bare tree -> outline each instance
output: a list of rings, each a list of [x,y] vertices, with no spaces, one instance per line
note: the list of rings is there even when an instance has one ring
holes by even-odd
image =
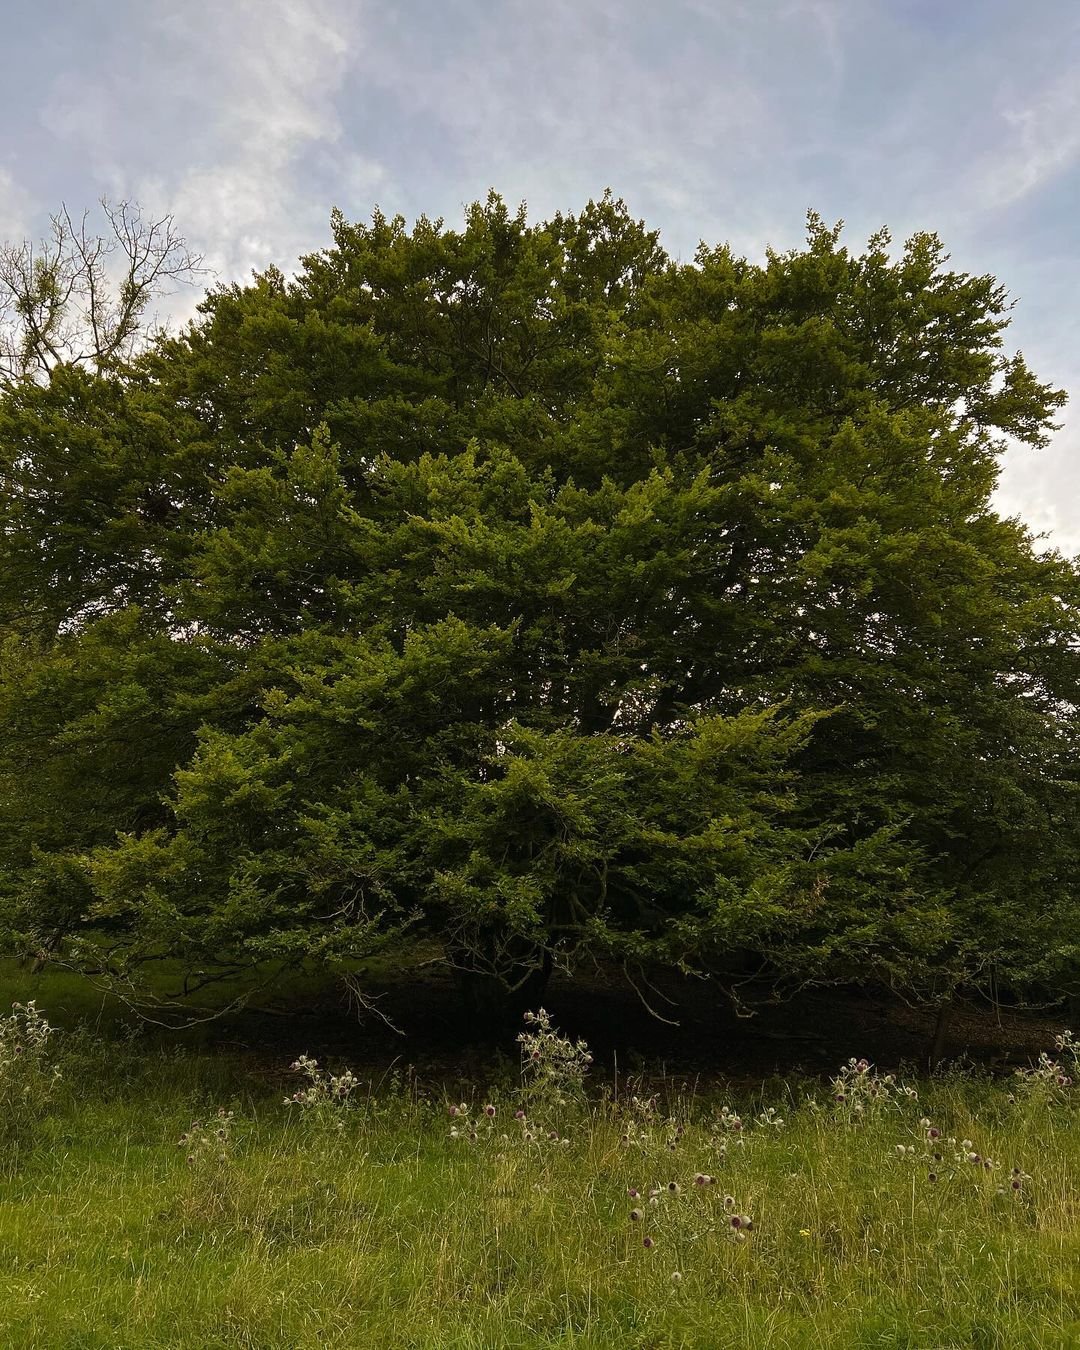
[[[51,232],[36,244],[30,240],[0,245],[0,384],[27,378],[45,379],[58,364],[79,364],[102,370],[128,359],[156,331],[151,302],[203,273],[203,258],[191,251],[169,214],[158,218],[145,215],[137,203],[101,201],[103,230],[95,233],[87,210],[76,221],[64,205],[51,219]]]

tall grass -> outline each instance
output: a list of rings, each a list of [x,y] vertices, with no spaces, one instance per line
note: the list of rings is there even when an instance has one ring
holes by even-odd
[[[502,1347],[1010,1347],[1080,1345],[1080,1120],[1066,1062],[1051,1058],[1036,1073],[1004,1082],[959,1075],[905,1087],[858,1062],[845,1066],[833,1084],[775,1084],[753,1101],[641,1083],[616,1093],[547,1022],[526,1029],[524,1082],[446,1102],[405,1076],[370,1090],[347,1074],[328,1075],[309,1060],[278,1082],[262,1082],[240,1063],[93,1042],[77,1035],[57,1038],[49,1091],[9,1132],[0,1161],[0,1344],[16,1347],[421,1347],[444,1350]]]

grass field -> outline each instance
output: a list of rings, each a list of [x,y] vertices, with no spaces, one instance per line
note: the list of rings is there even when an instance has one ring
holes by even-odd
[[[1060,1076],[1072,1072],[1068,1046],[1058,1068],[1003,1080],[955,1075],[906,1086],[860,1064],[846,1065],[836,1082],[774,1082],[737,1100],[718,1088],[692,1090],[679,1082],[617,1083],[553,1031],[531,1026],[524,1076],[506,1069],[456,1101],[403,1073],[371,1085],[317,1070],[269,1072],[245,1060],[76,1031],[50,1035],[36,1048],[23,1015],[0,1034],[0,1345],[19,1347],[458,1347],[973,1347],[1080,1346],[1080,1114]]]

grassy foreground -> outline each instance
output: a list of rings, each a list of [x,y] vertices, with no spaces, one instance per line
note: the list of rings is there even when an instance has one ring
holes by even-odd
[[[1070,1046],[1027,1078],[998,1082],[955,1075],[907,1088],[862,1063],[846,1065],[834,1084],[774,1084],[759,1101],[692,1093],[669,1081],[655,1098],[642,1085],[604,1085],[584,1052],[539,1022],[528,1030],[523,1084],[513,1075],[463,1103],[428,1094],[407,1076],[368,1086],[303,1065],[276,1085],[227,1060],[34,1032],[25,1013],[0,1021],[0,1092],[5,1093],[0,1156],[0,1345],[24,1347],[461,1347],[1008,1347],[1080,1345],[1080,1113],[1072,1101]]]

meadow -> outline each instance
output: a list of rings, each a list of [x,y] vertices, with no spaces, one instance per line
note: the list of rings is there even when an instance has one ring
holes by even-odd
[[[748,1093],[668,1077],[619,1079],[540,1015],[521,1027],[520,1062],[495,1062],[488,1078],[454,1093],[401,1067],[373,1078],[306,1057],[269,1069],[244,1058],[124,1033],[122,1026],[50,1028],[47,1008],[19,1002],[0,1022],[0,1344],[21,1347],[404,1347],[467,1350],[495,1347],[1008,1347],[1080,1345],[1080,1114],[1073,1099],[1076,1049],[1068,1036],[1027,1070],[997,1077],[970,1071],[909,1080],[853,1058],[824,1080],[773,1080]]]

